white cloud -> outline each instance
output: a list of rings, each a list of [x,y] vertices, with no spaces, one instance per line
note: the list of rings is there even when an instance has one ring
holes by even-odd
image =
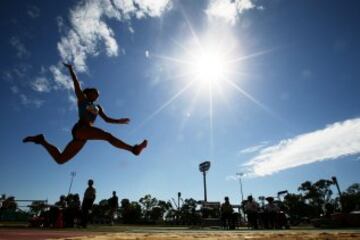
[[[27,11],[27,14],[32,18],[36,18],[40,16],[40,9],[38,7],[34,6],[30,6]]]
[[[337,122],[319,130],[299,135],[291,139],[282,140],[276,145],[271,146],[261,150],[258,155],[253,158],[243,166],[247,166],[253,175],[260,176],[270,175],[279,171],[321,161],[329,160],[360,153],[360,118],[356,118],[341,122]]]
[[[84,0],[71,9],[69,19],[71,26],[67,33],[61,39],[57,46],[60,54],[63,61],[73,63],[78,71],[82,72],[87,70],[86,61],[89,56],[97,56],[104,50],[109,57],[118,55],[119,48],[112,29],[105,21],[107,19],[114,19],[120,21],[128,20],[134,16],[138,18],[148,17],[158,17],[166,10],[170,8],[170,0],[114,0],[108,1]]]
[[[56,19],[57,24],[59,32],[59,33],[63,33],[64,29],[64,20],[61,16],[57,16]]]
[[[143,15],[153,17],[158,17],[165,11],[171,8],[171,4],[170,0],[135,0],[133,1],[135,6],[138,6],[137,13],[136,13],[138,17],[143,17]]]
[[[148,50],[146,50],[145,53],[145,57],[148,58],[150,57],[150,54]]]
[[[50,85],[48,81],[45,77],[37,77],[31,84],[32,87],[35,91],[40,92],[49,92],[50,90]]]
[[[134,34],[135,32],[135,31],[132,26],[129,26],[128,29],[130,33]]]
[[[226,176],[225,179],[227,181],[235,181],[239,179],[239,177],[238,176],[230,175],[228,176]]]
[[[19,94],[20,100],[21,100],[21,104],[28,106],[26,105],[32,105],[36,107],[36,108],[40,108],[43,105],[44,101],[42,100],[36,99],[32,99],[27,96],[24,94]]]
[[[25,45],[22,43],[18,37],[13,36],[10,40],[10,44],[15,48],[17,52],[16,51],[16,56],[21,59],[30,56],[30,52],[26,49]]]
[[[239,15],[243,13],[244,11],[256,8],[256,9],[263,10],[263,6],[256,6],[253,1],[254,0],[210,0],[206,10],[205,11],[209,18],[212,19],[219,19],[223,20],[228,23],[234,25],[237,21],[239,17]]]
[[[86,62],[88,57],[97,56],[103,52],[110,57],[118,56],[119,48],[114,32],[106,22],[106,20],[110,19],[118,21],[129,21],[133,17],[139,18],[152,17],[159,17],[165,11],[169,10],[171,6],[170,0],[109,0],[105,1],[91,0],[81,0],[74,8],[70,9],[69,20],[70,26],[65,26],[65,22],[63,18],[59,16],[56,19],[58,25],[59,31],[62,35],[57,45],[60,56],[63,62],[72,63],[78,72],[83,72],[87,71],[87,66]],[[35,90],[56,89],[72,89],[73,85],[69,76],[63,72],[63,68],[59,62],[57,65],[50,65],[49,70],[55,83],[55,87],[45,88],[45,85],[38,83],[46,83],[43,81],[39,81],[34,83]],[[135,30],[130,26],[129,30],[132,34]],[[120,52],[125,54],[125,50],[121,48]]]
[[[13,81],[13,77],[11,72],[9,71],[4,71],[2,75],[2,79],[3,79],[8,82],[12,82]]]
[[[268,145],[268,142],[266,141],[264,141],[256,145],[251,146],[241,150],[240,151],[239,153],[242,154],[254,153],[259,151],[267,145]]]
[[[49,68],[49,69],[53,76],[53,80],[54,80],[56,84],[55,89],[60,88],[69,89],[73,89],[73,84],[69,76],[65,75],[61,70],[60,67],[53,65],[52,64]]]
[[[29,70],[33,67],[32,66],[28,64],[19,64],[15,66],[12,70],[13,73],[19,78],[23,78],[28,75]]]
[[[77,102],[77,98],[73,95],[69,95],[69,96],[68,100],[75,105]]]

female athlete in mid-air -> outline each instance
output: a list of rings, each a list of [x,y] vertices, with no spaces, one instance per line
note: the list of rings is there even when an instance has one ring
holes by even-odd
[[[85,144],[87,140],[103,140],[107,141],[115,147],[127,150],[131,152],[135,155],[139,155],[143,149],[147,146],[147,140],[145,140],[140,144],[132,146],[118,139],[109,133],[93,126],[98,113],[107,123],[128,124],[129,120],[128,118],[114,119],[107,116],[104,112],[100,105],[94,103],[100,95],[96,88],[89,88],[81,89],[79,82],[73,69],[72,65],[63,63],[66,68],[67,67],[73,80],[75,93],[77,97],[79,120],[72,129],[72,133],[73,139],[68,144],[62,152],[61,152],[53,145],[46,140],[43,134],[33,136],[29,136],[23,139],[23,142],[31,142],[42,145],[49,153],[58,164],[62,164],[68,161],[78,153]]]

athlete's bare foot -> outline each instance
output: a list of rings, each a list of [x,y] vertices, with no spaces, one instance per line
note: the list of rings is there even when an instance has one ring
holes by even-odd
[[[132,152],[135,155],[139,155],[142,151],[143,149],[147,147],[148,141],[146,140],[145,139],[142,143],[134,146]]]
[[[23,140],[24,143],[30,142],[34,142],[35,144],[39,144],[43,142],[44,140],[44,135],[42,134],[40,134],[38,135],[25,137]]]

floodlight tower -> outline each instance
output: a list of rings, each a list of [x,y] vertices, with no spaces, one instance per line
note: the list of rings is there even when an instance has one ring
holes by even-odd
[[[206,179],[206,173],[209,169],[211,164],[210,165],[210,161],[206,161],[199,164],[199,171],[203,173],[204,190],[204,202],[207,202],[207,196]]]
[[[68,196],[70,194],[73,182],[74,177],[76,176],[76,172],[74,171],[73,170],[70,174],[71,178],[70,185],[69,184]]]
[[[339,196],[340,200],[341,210],[343,210],[343,206],[342,199],[343,199],[341,191],[339,186],[338,181],[336,177],[337,176],[332,176],[332,178],[331,178],[333,182],[334,185],[335,183]]]
[[[238,176],[240,187],[241,198],[242,202],[241,202],[242,204],[244,200],[243,193],[243,189],[242,184],[241,177],[244,176],[244,173],[240,172],[242,173],[236,173],[237,177]]]

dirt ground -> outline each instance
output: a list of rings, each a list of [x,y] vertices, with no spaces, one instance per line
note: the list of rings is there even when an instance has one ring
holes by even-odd
[[[360,239],[360,229],[338,230],[299,229],[285,230],[261,231],[251,231],[244,229],[232,231],[227,231],[208,229],[194,229],[174,227],[138,227],[116,226],[100,227],[94,226],[87,229],[66,229],[60,230],[48,229],[10,228],[12,229],[0,228],[0,240],[43,240],[47,239],[74,240],[168,240],[201,240],[205,239],[210,240],[268,240],[272,239],[295,240],[330,240],[334,239],[345,240],[349,240]]]
[[[81,237],[66,238],[66,240],[114,240],[168,240],[166,239],[175,240],[200,240],[204,239],[211,240],[241,240],[245,239],[254,240],[282,239],[287,240],[311,240],[316,239],[323,240],[342,239],[340,240],[360,239],[360,233],[352,232],[347,232],[299,232],[286,231],[274,232],[210,232],[205,231],[203,232],[171,232],[153,233],[155,232],[147,233],[104,233],[100,235]]]

